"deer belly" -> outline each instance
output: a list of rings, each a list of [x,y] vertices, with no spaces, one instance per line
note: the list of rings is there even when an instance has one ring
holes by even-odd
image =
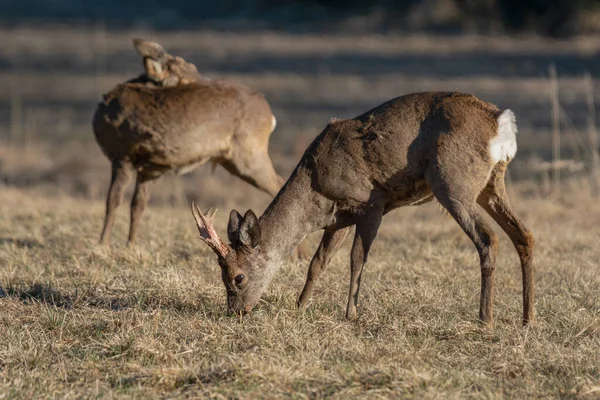
[[[396,208],[404,206],[416,206],[431,201],[433,198],[433,193],[425,181],[419,181],[417,182],[413,182],[409,185],[404,186],[401,190],[396,191],[393,200],[386,205],[386,210],[389,211]]]
[[[178,166],[174,168],[174,172],[178,175],[183,175],[188,173],[192,171],[198,167],[206,163],[209,159],[210,158],[203,158],[203,159],[187,164]]]

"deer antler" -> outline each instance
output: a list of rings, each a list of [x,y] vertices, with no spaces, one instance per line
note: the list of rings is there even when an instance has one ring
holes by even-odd
[[[192,213],[195,219],[198,230],[200,235],[200,239],[204,241],[218,256],[223,258],[228,254],[228,249],[221,241],[213,226],[213,219],[216,213],[217,209],[210,208],[204,215],[198,205],[192,202]]]

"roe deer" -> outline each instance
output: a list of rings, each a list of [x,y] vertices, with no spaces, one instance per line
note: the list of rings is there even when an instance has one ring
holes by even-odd
[[[269,138],[277,123],[268,103],[262,95],[243,85],[201,77],[195,66],[178,57],[171,56],[157,43],[134,39],[134,46],[143,58],[146,73],[114,88],[97,107],[93,120],[93,128],[97,141],[112,165],[112,177],[106,203],[106,213],[100,243],[109,243],[116,210],[123,198],[125,188],[133,172],[138,174],[131,206],[131,217],[128,243],[134,243],[141,216],[149,200],[151,182],[170,171],[181,175],[209,161],[222,166],[231,173],[274,197],[285,181],[274,170],[268,151]]]
[[[311,232],[324,228],[322,240],[309,268],[308,278],[298,303],[303,306],[312,292],[313,284],[326,265],[332,252],[339,247],[352,225],[357,226],[351,253],[351,275],[346,317],[356,319],[358,296],[362,270],[383,216],[393,209],[407,205],[420,205],[435,198],[452,216],[474,243],[480,257],[482,278],[479,319],[487,325],[492,326],[493,279],[498,239],[477,210],[477,203],[496,221],[512,240],[521,261],[523,284],[523,323],[528,324],[534,321],[534,293],[533,236],[513,212],[505,190],[504,177],[507,166],[516,153],[516,126],[514,114],[467,94],[440,92],[427,92],[406,95],[389,101],[353,119],[330,122],[307,149],[292,175],[259,220],[250,209],[242,216],[235,210],[231,211],[228,227],[229,245],[222,244],[212,225],[213,212],[206,216],[191,204],[201,238],[217,253],[227,294],[229,312],[248,312],[255,306],[281,264],[282,257]]]

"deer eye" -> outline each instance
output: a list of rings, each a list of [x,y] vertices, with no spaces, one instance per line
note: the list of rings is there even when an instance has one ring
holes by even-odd
[[[238,274],[234,279],[236,285],[239,286],[244,281],[245,277],[243,274]]]

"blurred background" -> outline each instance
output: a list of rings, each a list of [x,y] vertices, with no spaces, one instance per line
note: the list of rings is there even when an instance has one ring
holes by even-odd
[[[598,191],[598,139],[596,115],[598,111],[600,62],[600,1],[586,0],[373,0],[369,2],[353,0],[223,0],[219,2],[172,0],[23,0],[4,3],[0,20],[0,184],[99,200],[104,199],[110,176],[109,163],[97,147],[91,127],[92,114],[102,95],[116,85],[143,72],[141,60],[130,42],[135,36],[157,41],[169,52],[195,64],[203,75],[244,83],[265,94],[279,122],[271,140],[271,155],[280,174],[288,176],[305,148],[332,117],[350,118],[394,97],[422,90],[455,90],[472,93],[503,108],[515,110],[519,126],[519,153],[510,168],[509,180],[523,195],[549,197],[575,190],[594,196]],[[233,206],[266,205],[270,198],[218,168],[214,175],[206,165],[186,176],[162,178],[153,192],[153,202],[181,206],[193,197],[205,203]]]

